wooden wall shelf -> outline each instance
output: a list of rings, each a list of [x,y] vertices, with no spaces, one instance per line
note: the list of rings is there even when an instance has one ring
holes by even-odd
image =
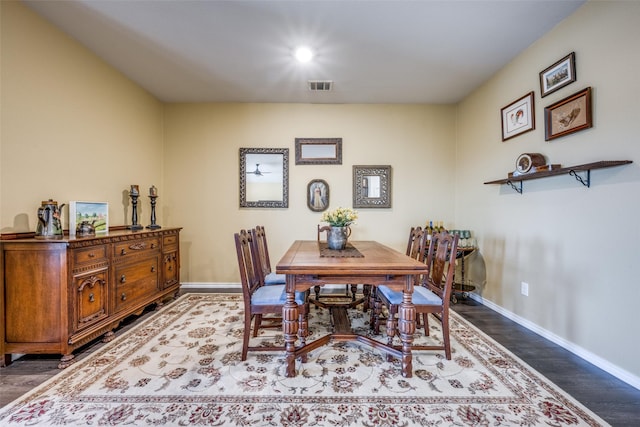
[[[519,193],[522,194],[522,181],[537,179],[553,176],[569,174],[586,187],[590,187],[590,171],[594,169],[599,169],[613,167],[632,163],[632,160],[620,160],[616,161],[602,161],[550,170],[521,175],[508,178],[484,182],[484,184],[506,184],[510,186]],[[583,173],[584,177],[579,174]]]

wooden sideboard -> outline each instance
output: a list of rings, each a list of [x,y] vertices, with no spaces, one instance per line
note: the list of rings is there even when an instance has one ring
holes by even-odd
[[[107,234],[84,237],[69,236],[59,240],[30,238],[0,241],[2,250],[0,288],[0,318],[2,322],[0,333],[0,367],[11,362],[11,354],[62,354],[59,368],[64,368],[74,362],[73,351],[101,336],[106,342],[114,338],[113,331],[125,317],[139,314],[152,303],[162,305],[164,301],[177,296],[180,286],[179,227],[149,231],[133,231],[127,230],[111,231]]]

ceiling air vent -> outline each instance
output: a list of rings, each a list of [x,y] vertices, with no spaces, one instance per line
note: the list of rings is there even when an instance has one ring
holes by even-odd
[[[309,80],[308,83],[309,90],[313,92],[324,92],[331,91],[332,87],[333,81],[329,80]]]

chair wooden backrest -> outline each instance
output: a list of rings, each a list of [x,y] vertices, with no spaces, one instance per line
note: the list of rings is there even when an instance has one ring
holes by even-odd
[[[444,307],[448,307],[453,286],[458,240],[458,235],[451,234],[446,232],[433,233],[430,243],[426,259],[429,271],[423,284],[442,299]]]
[[[424,261],[426,254],[427,235],[424,230],[420,227],[411,227],[408,242],[407,244],[406,255],[421,262]]]
[[[254,256],[255,248],[253,248],[253,240],[250,232],[243,229],[239,233],[235,233],[234,236],[236,246],[238,263],[244,300],[250,303],[252,294],[263,284],[260,278],[260,271],[256,268],[257,264],[254,260]]]
[[[251,230],[252,239],[256,254],[256,268],[262,273],[262,277],[266,277],[271,271],[271,266],[266,237],[266,234],[264,226],[257,225],[254,229]]]

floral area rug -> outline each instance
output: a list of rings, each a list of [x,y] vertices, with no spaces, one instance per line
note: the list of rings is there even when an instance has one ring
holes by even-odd
[[[296,362],[297,377],[286,379],[283,354],[276,352],[250,352],[247,361],[240,362],[243,300],[239,294],[186,294],[101,348],[0,410],[0,425],[51,425],[273,426],[598,426],[606,423],[483,333],[452,311],[452,360],[446,360],[443,352],[414,351],[413,378],[403,378],[398,360],[388,362],[385,354],[359,342],[334,342],[310,352],[307,363]],[[331,327],[328,309],[311,308],[309,341],[326,334]],[[354,308],[349,313],[353,328],[363,334],[368,332],[368,315]],[[416,342],[440,338],[439,322],[433,318],[430,322],[431,337],[425,337],[421,328],[416,334]],[[269,330],[253,340],[283,344],[281,330]]]

